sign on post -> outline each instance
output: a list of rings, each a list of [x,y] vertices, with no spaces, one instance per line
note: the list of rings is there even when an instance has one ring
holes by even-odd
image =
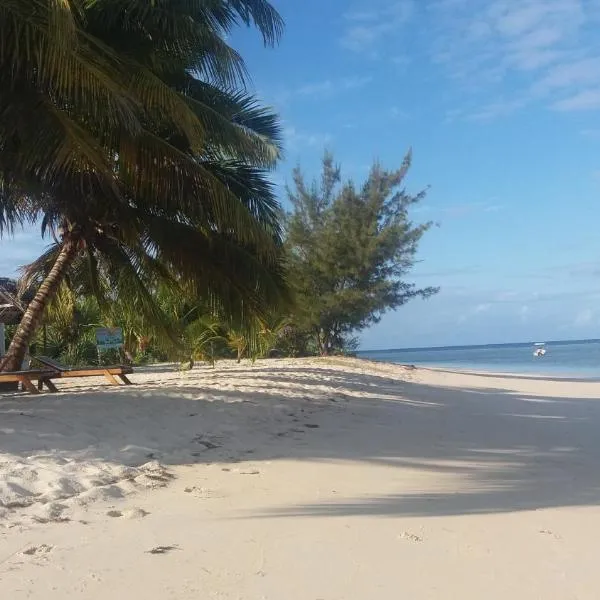
[[[119,348],[123,347],[123,333],[122,328],[100,328],[96,329],[96,344],[99,352],[110,349]]]

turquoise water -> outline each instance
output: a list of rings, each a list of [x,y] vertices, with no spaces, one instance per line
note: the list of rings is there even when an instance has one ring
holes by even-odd
[[[413,349],[401,349],[378,351],[362,351],[357,354],[361,357],[379,361],[420,366],[443,367],[458,370],[474,370],[513,373],[521,373],[562,376],[577,376],[589,378],[600,377],[600,340],[546,342],[547,355],[537,359],[533,355],[534,343],[507,344],[480,346],[466,346]]]

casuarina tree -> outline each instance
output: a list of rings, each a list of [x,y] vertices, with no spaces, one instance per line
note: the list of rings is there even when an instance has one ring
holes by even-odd
[[[298,310],[296,325],[300,330],[310,332],[319,353],[325,355],[346,349],[353,335],[372,324],[377,323],[385,312],[399,307],[414,298],[426,298],[437,292],[435,288],[419,288],[406,280],[415,261],[419,241],[432,224],[415,224],[410,220],[409,210],[424,198],[424,191],[413,196],[402,187],[411,162],[410,152],[398,170],[387,171],[378,163],[374,164],[364,184],[358,188],[352,181],[342,182],[339,169],[330,154],[325,154],[320,184],[307,185],[300,169],[294,171],[294,187],[287,192],[293,208],[287,219],[287,242],[290,266],[290,278],[296,291]]]

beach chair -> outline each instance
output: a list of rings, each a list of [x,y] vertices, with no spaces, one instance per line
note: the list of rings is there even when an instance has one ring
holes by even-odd
[[[70,367],[66,366],[51,358],[44,356],[36,356],[31,358],[44,366],[55,371],[55,377],[64,378],[79,378],[99,376],[103,376],[113,385],[120,385],[118,378],[126,385],[130,385],[133,383],[127,378],[127,374],[133,373],[133,369],[127,365]]]
[[[24,390],[34,394],[39,394],[43,389],[44,384],[51,392],[57,392],[58,390],[51,380],[59,375],[56,370],[33,370],[9,372],[0,372],[0,383],[21,383]],[[37,387],[33,382],[37,380]]]

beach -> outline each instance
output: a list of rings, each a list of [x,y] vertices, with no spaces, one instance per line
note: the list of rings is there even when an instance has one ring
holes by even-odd
[[[14,599],[91,598],[294,600],[423,599],[597,599],[600,586],[594,533],[600,526],[600,382],[582,379],[454,372],[338,358],[221,362],[184,372],[169,364],[135,370],[133,386],[113,387],[98,379],[57,382],[60,394],[0,396],[0,596]]]

